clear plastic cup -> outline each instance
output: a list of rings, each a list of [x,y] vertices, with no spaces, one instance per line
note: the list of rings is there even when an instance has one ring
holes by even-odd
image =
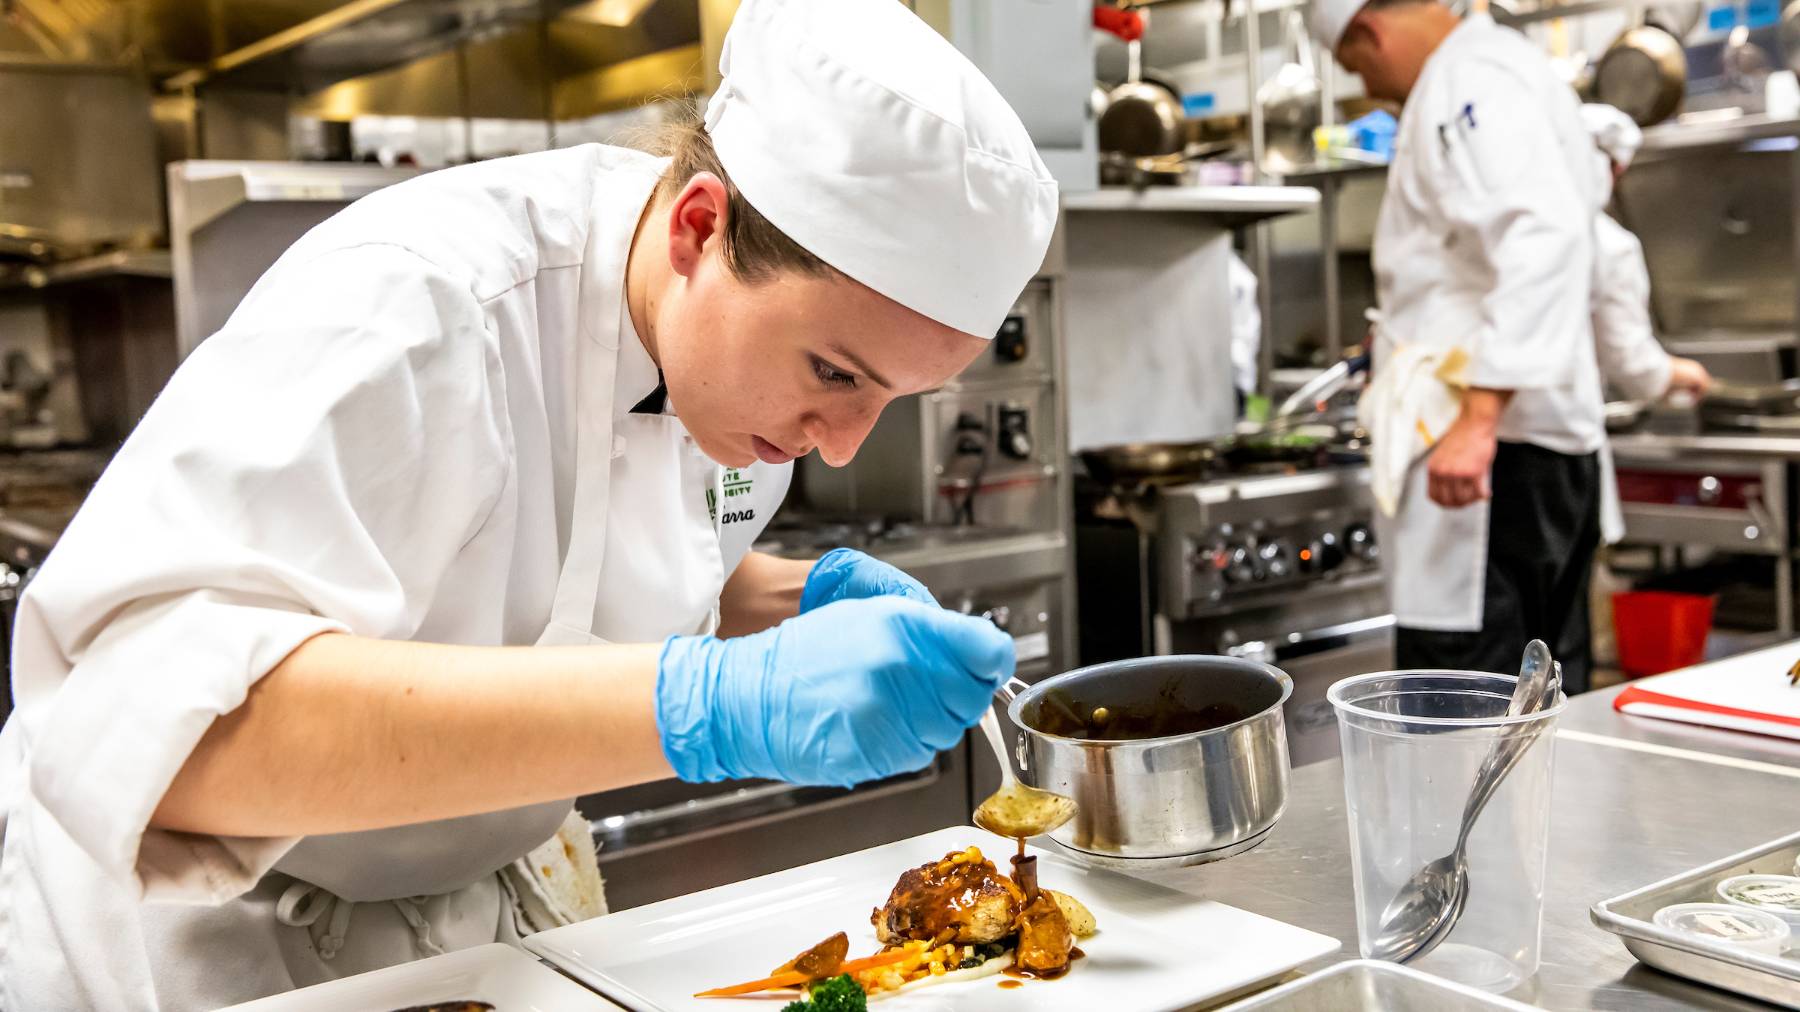
[[[1371,956],[1388,906],[1420,869],[1454,850],[1464,811],[1479,770],[1496,742],[1519,734],[1536,736],[1476,821],[1467,845],[1468,894],[1462,916],[1437,948],[1409,965],[1493,993],[1508,991],[1536,973],[1539,965],[1555,722],[1566,699],[1534,715],[1510,717],[1506,713],[1517,678],[1497,674],[1451,671],[1402,671],[1363,675],[1338,682],[1328,691],[1340,728],[1361,955]]]

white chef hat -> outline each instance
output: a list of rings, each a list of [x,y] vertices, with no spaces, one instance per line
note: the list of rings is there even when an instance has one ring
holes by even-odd
[[[788,236],[841,273],[932,319],[968,334],[991,338],[1042,261],[1058,214],[1057,188],[1018,117],[981,73],[946,40],[895,0],[743,0],[726,37],[719,65],[723,80],[708,106],[704,122],[721,163],[748,203]]]
[[[1642,131],[1630,115],[1611,105],[1602,103],[1586,103],[1579,107],[1583,126],[1606,156],[1622,169],[1630,164],[1642,142]]]
[[[1309,31],[1315,41],[1334,52],[1350,22],[1369,0],[1312,0],[1312,7],[1308,22]]]

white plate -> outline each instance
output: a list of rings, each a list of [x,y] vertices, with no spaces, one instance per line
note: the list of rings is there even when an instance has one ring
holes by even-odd
[[[610,998],[637,1012],[776,1012],[781,1006],[766,995],[745,999],[695,999],[694,992],[763,977],[774,967],[838,930],[848,932],[853,958],[878,950],[870,918],[904,870],[976,844],[1005,867],[999,840],[972,828],[951,828],[904,841],[532,935],[525,945]],[[1086,954],[1063,979],[1003,990],[994,977],[927,987],[882,1000],[876,1007],[886,1012],[917,1010],[1167,1012],[1236,993],[1340,948],[1337,940],[1238,909],[1110,872],[1088,869],[1036,850],[1040,858],[1040,882],[1080,898],[1096,915],[1100,933],[1079,943]]]
[[[499,1012],[595,1012],[618,1009],[616,1005],[578,985],[511,946],[492,943],[304,988],[230,1007],[225,1012],[385,1012],[419,1005],[458,1000],[478,1000],[494,1005]]]

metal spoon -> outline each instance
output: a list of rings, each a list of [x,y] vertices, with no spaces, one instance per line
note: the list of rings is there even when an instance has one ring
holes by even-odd
[[[991,707],[983,716],[981,727],[993,749],[1001,770],[1003,782],[996,792],[980,803],[973,815],[974,825],[991,833],[1020,840],[1045,834],[1068,822],[1076,814],[1077,804],[1070,798],[1019,783],[1014,775],[997,716]]]
[[[1403,963],[1428,953],[1448,935],[1460,917],[1468,897],[1467,843],[1476,821],[1500,785],[1541,733],[1542,726],[1497,738],[1477,775],[1465,808],[1454,850],[1424,867],[1407,882],[1381,915],[1381,927],[1368,955],[1377,959]],[[1509,716],[1533,713],[1551,704],[1560,688],[1561,672],[1543,641],[1533,640],[1526,648],[1517,685],[1507,711]]]

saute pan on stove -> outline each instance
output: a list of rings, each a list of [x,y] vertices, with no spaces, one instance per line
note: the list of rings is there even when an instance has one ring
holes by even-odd
[[[1262,428],[1212,440],[1185,442],[1124,444],[1081,451],[1080,456],[1090,475],[1102,483],[1125,487],[1192,481],[1211,473],[1233,473],[1260,466],[1314,464],[1336,444],[1340,435],[1336,428],[1299,418],[1283,419]]]

